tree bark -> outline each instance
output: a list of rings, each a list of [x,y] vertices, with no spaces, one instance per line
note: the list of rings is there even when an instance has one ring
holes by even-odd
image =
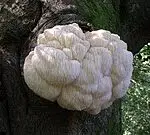
[[[36,41],[37,35],[47,28],[50,28],[58,24],[67,24],[75,22],[85,31],[95,29],[87,25],[87,19],[78,12],[76,7],[73,5],[73,0],[42,0],[42,2],[38,0],[1,0],[0,3],[0,76],[1,74],[0,83],[0,135],[115,135],[122,135],[121,120],[121,100],[117,100],[111,107],[94,116],[86,113],[87,112],[70,111],[63,109],[57,105],[57,103],[48,101],[36,95],[29,89],[24,80],[22,68],[23,66],[24,60],[29,51],[36,46]],[[150,22],[149,14],[150,16],[150,2],[146,0],[147,4],[141,3],[140,1],[136,0],[135,1],[138,6],[128,0],[120,1],[122,0],[108,0],[109,2],[120,16],[118,22],[120,26],[117,29],[121,36],[128,44],[129,49],[134,53],[138,52],[143,45],[149,41],[150,37],[150,31],[147,24]]]

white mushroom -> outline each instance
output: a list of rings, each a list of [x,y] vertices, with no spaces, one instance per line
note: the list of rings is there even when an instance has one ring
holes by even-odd
[[[101,30],[83,33],[79,26],[74,23],[67,25],[56,26],[51,29],[48,29],[38,36],[37,45],[31,53],[26,57],[24,65],[24,77],[26,82],[30,89],[40,96],[51,101],[57,101],[60,106],[67,109],[71,110],[75,110],[86,111],[92,114],[98,114],[101,110],[110,106],[115,99],[120,98],[125,95],[127,89],[129,85],[132,73],[133,68],[132,66],[133,56],[131,52],[127,51],[127,44],[121,40],[119,36],[110,32],[105,30]]]

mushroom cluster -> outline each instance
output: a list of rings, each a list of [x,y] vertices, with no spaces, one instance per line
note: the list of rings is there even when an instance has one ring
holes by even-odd
[[[44,33],[39,35],[37,41],[37,45],[34,50],[29,53],[25,60],[24,67],[24,75],[25,81],[31,90],[32,90],[38,95],[42,97],[51,101],[57,101],[60,106],[67,109],[72,110],[86,111],[92,114],[98,114],[101,110],[110,106],[113,101],[124,96],[129,85],[132,74],[133,66],[132,67],[133,56],[131,52],[127,51],[127,44],[123,41],[119,39],[121,38],[117,35],[105,30],[100,30],[89,32],[84,33],[79,26],[75,23],[67,25],[59,25],[52,28],[44,30]]]

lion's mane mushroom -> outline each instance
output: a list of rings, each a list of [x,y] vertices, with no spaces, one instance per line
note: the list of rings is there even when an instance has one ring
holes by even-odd
[[[72,110],[83,110],[88,112],[92,114],[97,114],[103,109],[109,107],[115,99],[120,98],[125,94],[130,82],[131,77],[133,68],[132,66],[133,56],[131,52],[127,51],[127,44],[121,40],[119,36],[111,33],[105,30],[101,30],[83,33],[77,24],[73,23],[73,24],[66,25],[56,26],[51,29],[46,29],[43,33],[38,36],[37,43],[38,45],[29,54],[25,59],[24,68],[24,77],[26,82],[30,89],[40,96],[51,101],[57,101],[60,106],[67,109]]]

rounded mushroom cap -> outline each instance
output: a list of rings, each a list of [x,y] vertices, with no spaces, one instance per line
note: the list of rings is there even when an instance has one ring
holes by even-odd
[[[131,52],[127,51],[127,44],[121,40],[119,36],[111,33],[105,30],[101,30],[83,33],[77,24],[73,23],[73,24],[66,25],[56,26],[51,29],[46,29],[43,33],[38,36],[37,43],[38,45],[29,54],[25,59],[24,68],[24,77],[26,82],[30,89],[40,96],[51,101],[57,101],[60,106],[67,109],[72,110],[83,110],[88,112],[92,114],[98,114],[101,110],[110,106],[115,99],[120,98],[125,95],[127,89],[130,83],[133,68],[132,66],[133,56]]]

